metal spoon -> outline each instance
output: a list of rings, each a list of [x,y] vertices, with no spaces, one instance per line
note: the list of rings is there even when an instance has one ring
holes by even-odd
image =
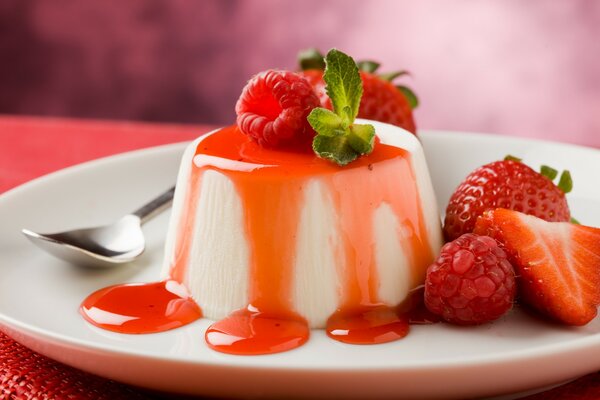
[[[148,221],[168,208],[172,203],[175,187],[173,187],[158,197],[112,224],[98,227],[87,228],[48,234],[41,234],[23,228],[22,233],[40,248],[59,258],[78,265],[90,267],[108,267],[133,261],[145,250],[145,242],[141,226]]]

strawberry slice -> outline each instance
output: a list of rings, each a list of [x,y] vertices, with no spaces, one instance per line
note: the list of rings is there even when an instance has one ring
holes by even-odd
[[[600,229],[562,222],[548,222],[533,216],[506,209],[496,209],[485,212],[477,221],[474,232],[478,234],[491,236],[501,242],[508,255],[518,277],[520,300],[544,314],[554,319],[569,325],[584,325],[592,320],[597,314],[597,308],[600,303]]]

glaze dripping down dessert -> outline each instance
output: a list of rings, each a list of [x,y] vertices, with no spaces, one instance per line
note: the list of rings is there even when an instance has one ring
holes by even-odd
[[[357,310],[366,305],[384,304],[394,306],[405,300],[410,290],[422,284],[426,268],[441,245],[440,220],[422,149],[415,136],[390,125],[374,123],[380,139],[373,152],[342,169],[309,153],[292,153],[264,148],[251,141],[235,127],[219,130],[196,141],[187,148],[182,162],[166,248],[164,278],[170,277],[186,285],[208,319],[222,319],[234,311],[251,305],[259,310],[276,314],[293,313],[306,320],[311,328],[325,328],[329,317],[339,310]]]
[[[311,329],[325,329],[331,338],[351,344],[383,343],[405,337],[411,318],[411,292],[423,285],[426,271],[442,244],[441,223],[422,147],[413,133],[386,123],[355,119],[361,107],[362,83],[355,61],[334,49],[327,55],[324,79],[331,102],[323,105],[309,81],[300,74],[272,70],[255,76],[245,88],[236,107],[237,125],[219,129],[198,139],[188,146],[182,158],[165,249],[162,283],[154,284],[164,300],[153,330],[131,322],[129,329],[104,323],[104,328],[133,334],[171,329],[203,316],[216,321],[206,330],[205,340],[212,349],[233,354],[263,354],[290,350],[306,342]],[[102,326],[90,313],[98,304],[118,303],[123,291],[148,294],[144,286],[127,285],[104,289],[88,297],[81,310],[89,322]],[[118,314],[142,316],[134,321],[150,318],[139,308]],[[404,119],[414,131],[412,116]]]

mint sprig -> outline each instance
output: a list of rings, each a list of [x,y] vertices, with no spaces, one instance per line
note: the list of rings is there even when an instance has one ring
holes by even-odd
[[[308,121],[317,133],[313,141],[313,150],[320,157],[334,162],[343,166],[353,161],[360,156],[372,152],[375,138],[375,130],[372,125],[360,124],[353,124],[358,112],[363,91],[362,82],[357,65],[351,57],[336,49],[331,49],[325,58],[325,72],[323,78],[326,84],[326,91],[332,102],[333,111],[322,108],[314,108],[308,117]]]

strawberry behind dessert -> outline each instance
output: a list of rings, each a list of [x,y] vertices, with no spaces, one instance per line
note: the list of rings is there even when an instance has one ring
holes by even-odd
[[[519,301],[532,307],[552,319],[570,325],[585,325],[597,315],[597,308],[600,303],[600,229],[563,222],[547,222],[537,217],[506,209],[497,209],[485,212],[477,221],[474,232],[478,234],[491,236],[500,242],[515,270],[518,278]]]

